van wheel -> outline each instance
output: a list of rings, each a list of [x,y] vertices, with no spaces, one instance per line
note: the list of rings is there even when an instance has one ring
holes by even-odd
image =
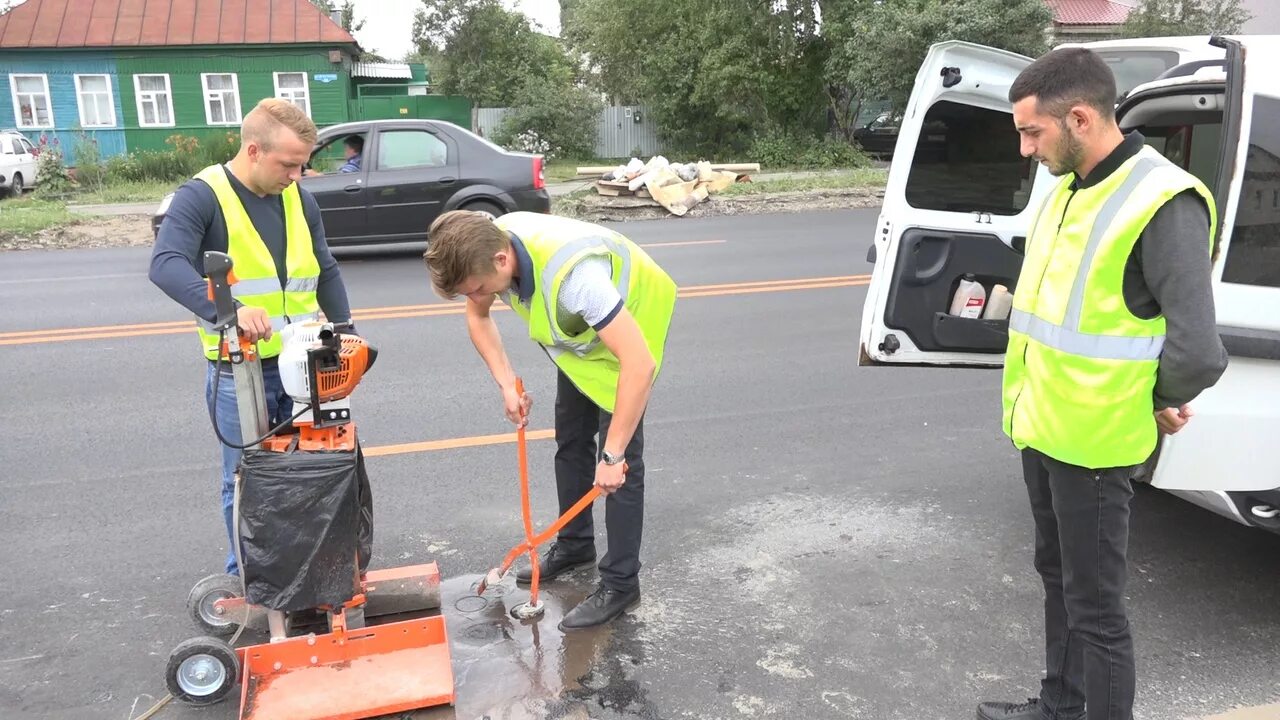
[[[13,178],[11,188],[11,193],[13,197],[20,197],[24,189],[22,174],[16,173]]]
[[[487,215],[491,220],[506,214],[506,211],[497,205],[487,201],[476,201],[464,205],[462,209],[480,213]]]

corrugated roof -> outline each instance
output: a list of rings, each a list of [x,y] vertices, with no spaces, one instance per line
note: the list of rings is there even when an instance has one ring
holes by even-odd
[[[353,36],[307,0],[28,0],[0,18],[0,48],[61,48],[323,43],[357,44]]]
[[[1132,8],[1125,3],[1114,0],[1045,0],[1054,14],[1054,22],[1059,25],[1119,25],[1124,23]]]
[[[401,63],[388,63],[358,62],[353,64],[351,73],[352,77],[390,79],[402,79],[411,80],[413,76],[410,65]]]

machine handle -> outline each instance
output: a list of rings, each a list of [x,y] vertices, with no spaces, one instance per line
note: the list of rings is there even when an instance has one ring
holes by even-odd
[[[228,254],[214,251],[206,251],[203,255],[204,269],[208,284],[208,297],[214,303],[216,313],[215,330],[231,329],[237,325],[237,313],[230,287],[237,281],[232,270],[233,262]]]

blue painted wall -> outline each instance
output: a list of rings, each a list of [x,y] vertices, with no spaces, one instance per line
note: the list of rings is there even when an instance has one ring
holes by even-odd
[[[105,74],[110,76],[116,126],[109,128],[94,128],[86,130],[86,134],[97,140],[102,159],[126,153],[126,145],[119,84],[114,57],[107,52],[66,52],[56,53],[32,51],[18,52],[0,52],[0,128],[16,128],[38,146],[42,133],[50,144],[57,139],[67,165],[75,166],[75,146],[79,139],[80,114],[75,81],[75,74]],[[16,114],[10,74],[41,74],[46,75],[51,96],[54,127],[50,129],[18,128]]]

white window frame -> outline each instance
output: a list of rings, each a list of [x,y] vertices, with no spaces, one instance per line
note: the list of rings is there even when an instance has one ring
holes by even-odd
[[[138,126],[143,128],[154,127],[176,127],[176,118],[174,113],[172,84],[169,74],[149,73],[133,74],[138,118]],[[139,80],[144,77],[164,77],[166,88],[164,92],[166,97],[169,122],[165,123],[161,122],[148,123],[145,119],[144,106],[144,100],[154,103],[157,111],[155,114],[158,120],[160,115],[158,111],[160,107],[154,95],[161,91],[142,91]]]
[[[234,73],[222,72],[218,73],[201,73],[201,84],[206,116],[206,124],[213,126],[237,126],[241,124],[241,115],[242,111],[238,87],[238,75]],[[224,116],[228,115],[226,104],[226,95],[229,91],[233,96],[236,112],[234,118],[227,118],[223,121],[215,122],[211,115],[211,101],[215,99],[222,100]],[[230,90],[211,90],[208,85],[207,79],[215,76],[230,76],[232,80],[232,86]]]
[[[97,74],[75,74],[74,79],[81,126],[85,128],[106,128],[117,127],[111,75],[107,74],[95,73]],[[85,110],[86,106],[85,101],[86,92],[82,88],[82,78],[103,78],[107,81],[105,93],[107,101],[108,115],[108,122],[91,124],[86,121]],[[90,95],[100,95],[102,91],[90,91]],[[97,108],[96,101],[92,107]]]
[[[51,129],[56,126],[54,111],[47,74],[25,73],[9,73],[15,123],[18,129]],[[49,119],[47,124],[39,124],[38,114],[33,112],[32,124],[23,124],[17,82],[18,78],[40,78],[43,84],[43,94],[48,110]]]
[[[290,71],[288,72],[274,72],[273,77],[275,97],[288,100],[296,105],[298,99],[297,94],[301,92],[301,97],[305,102],[305,111],[308,117],[311,117],[312,106],[310,100],[309,82],[308,73],[304,71]],[[302,75],[303,85],[302,89],[294,88],[282,88],[280,82],[281,75]]]

